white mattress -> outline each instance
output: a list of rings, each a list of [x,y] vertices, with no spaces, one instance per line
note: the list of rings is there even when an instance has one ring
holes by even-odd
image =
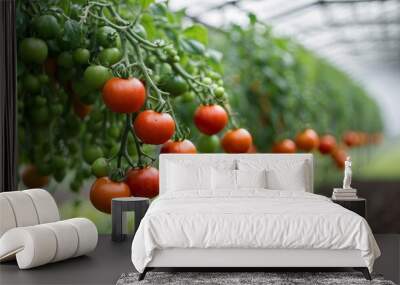
[[[199,196],[197,191],[190,191],[166,193],[155,200],[142,221],[134,238],[132,246],[132,261],[137,270],[141,273],[153,258],[156,250],[174,248],[188,248],[207,249],[211,248],[274,249],[322,249],[345,250],[359,250],[366,265],[371,272],[374,261],[380,254],[379,249],[367,223],[362,217],[332,202],[327,198],[322,196],[304,192],[251,189],[233,192],[228,196],[225,191],[221,197],[205,196]]]

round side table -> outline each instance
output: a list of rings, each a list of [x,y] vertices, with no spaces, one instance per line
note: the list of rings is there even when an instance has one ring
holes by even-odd
[[[112,241],[122,241],[126,239],[127,228],[126,221],[126,212],[131,211],[135,211],[135,223],[134,230],[133,234],[135,234],[139,225],[147,210],[149,206],[150,202],[150,198],[138,197],[123,197],[119,198],[112,198],[112,211],[111,209],[112,216]]]

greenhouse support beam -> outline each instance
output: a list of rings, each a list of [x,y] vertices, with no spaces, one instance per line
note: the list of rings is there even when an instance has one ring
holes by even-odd
[[[0,1],[0,65],[2,68],[2,72],[0,72],[0,158],[0,192],[7,191],[13,191],[17,190],[17,141],[16,108],[16,50],[15,1],[11,0]]]
[[[292,8],[277,14],[271,16],[266,18],[267,21],[276,20],[289,16],[316,6],[328,5],[337,4],[335,5],[354,4],[368,2],[382,2],[391,1],[389,0],[328,0],[330,1],[324,0],[320,0],[313,2],[309,3]]]

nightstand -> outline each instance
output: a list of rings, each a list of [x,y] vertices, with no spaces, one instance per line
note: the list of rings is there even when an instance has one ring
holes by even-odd
[[[366,205],[366,199],[362,198],[359,198],[355,199],[346,199],[348,200],[342,199],[338,200],[336,199],[332,199],[333,202],[338,204],[345,208],[354,212],[366,219],[367,218]]]
[[[135,211],[135,225],[133,235],[136,233],[137,229],[149,206],[150,202],[150,198],[138,197],[123,197],[119,198],[112,198],[112,241],[121,241],[125,240],[127,231],[126,228],[126,211]]]

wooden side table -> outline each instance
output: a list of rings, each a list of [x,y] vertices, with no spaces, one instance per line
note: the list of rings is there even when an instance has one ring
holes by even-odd
[[[338,204],[345,208],[354,212],[366,219],[367,218],[366,203],[367,202],[366,199],[362,198],[359,198],[355,199],[332,199],[333,202]]]
[[[127,231],[126,218],[126,211],[135,211],[135,223],[134,230],[133,234],[135,234],[139,225],[147,210],[149,206],[150,200],[149,198],[137,197],[123,197],[119,198],[113,198],[112,201],[112,241],[121,241],[125,240]]]

